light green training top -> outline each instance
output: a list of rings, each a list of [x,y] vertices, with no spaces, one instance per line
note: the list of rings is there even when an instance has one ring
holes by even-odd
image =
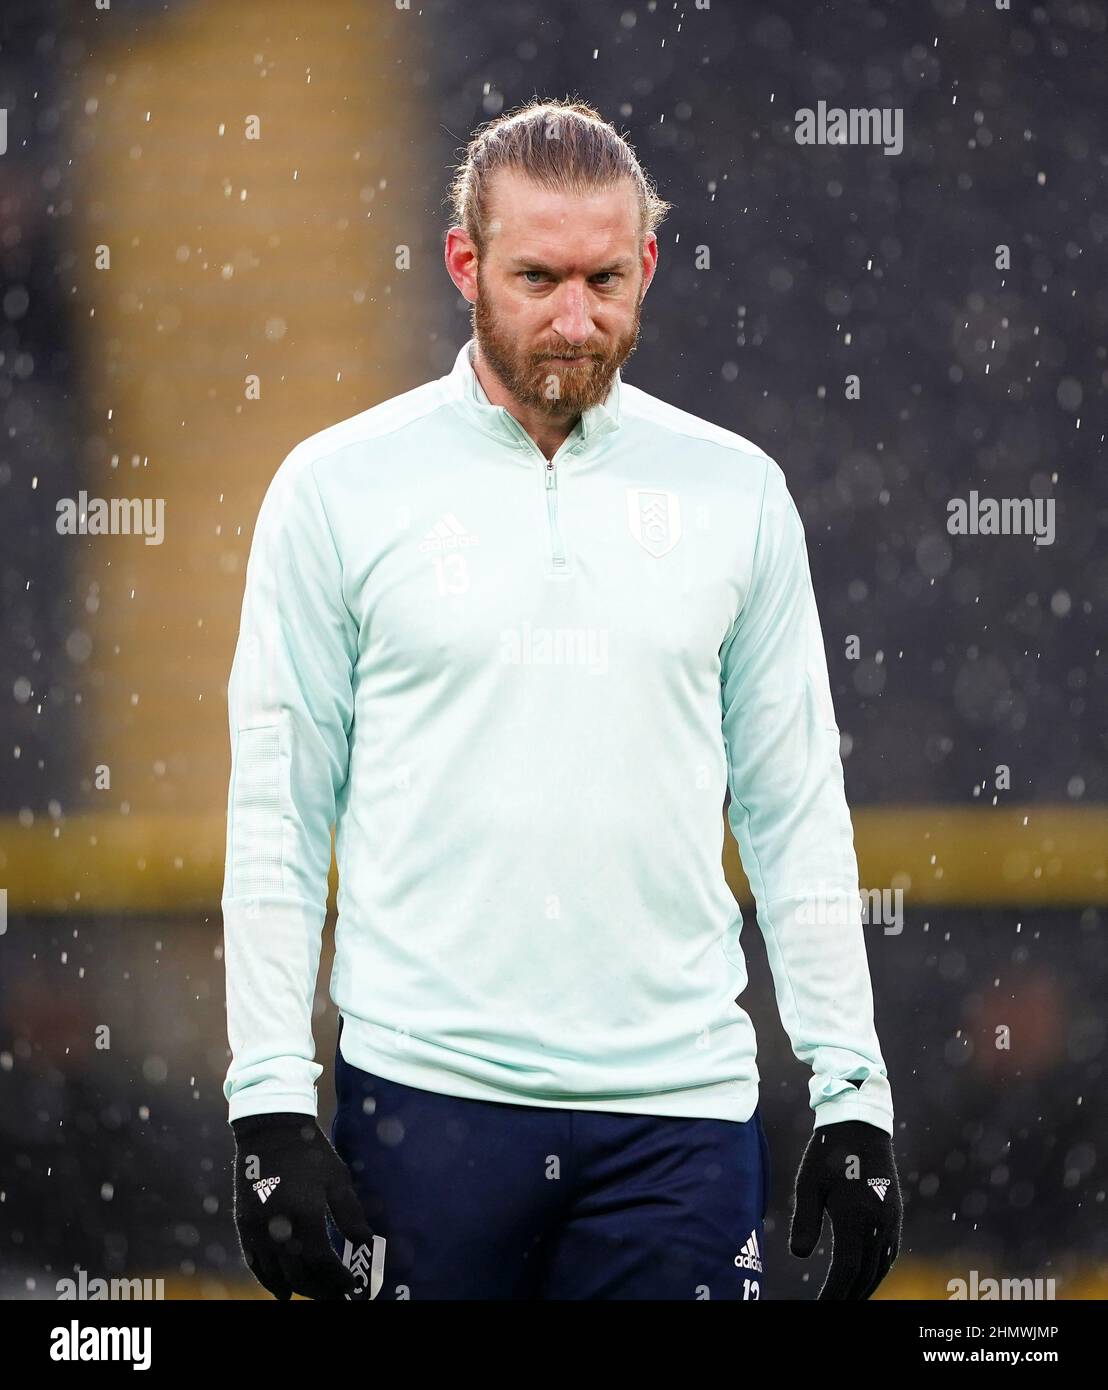
[[[809,1065],[815,1125],[858,1118],[892,1133],[891,1093],[875,1029],[854,847],[826,661],[801,521],[778,464],[750,442],[614,378],[607,401],[587,410],[550,462],[508,410],[490,404],[472,368],[468,342],[448,374],[313,435],[292,449],[273,478],[256,521],[229,694],[232,761],[223,906],[231,1062],[224,1086],[230,1119],[261,1112],[317,1113],[313,1008],[334,823],[340,884],[331,996],[344,1018],[341,1053],[353,1066],[423,1090],[508,1103],[747,1121],[759,1098],[754,1029],[736,999],[746,986],[741,913],[722,871],[723,800],[758,907],[782,1021],[797,1057]]]

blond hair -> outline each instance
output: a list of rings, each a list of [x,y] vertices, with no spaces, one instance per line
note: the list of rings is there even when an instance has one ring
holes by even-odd
[[[630,181],[639,206],[641,239],[654,232],[673,205],[660,198],[643,170],[631,145],[588,103],[567,98],[563,100],[535,100],[482,126],[468,144],[464,160],[455,170],[448,196],[454,225],[462,227],[477,247],[478,255],[484,255],[489,221],[489,191],[492,178],[500,170],[516,171],[551,190],[577,194],[607,188],[626,178]]]

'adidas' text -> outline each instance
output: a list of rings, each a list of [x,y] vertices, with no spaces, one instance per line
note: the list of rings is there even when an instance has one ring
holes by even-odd
[[[445,513],[418,544],[421,552],[441,552],[473,547],[479,544],[479,537],[468,532],[452,513]]]
[[[763,1269],[756,1233],[752,1232],[750,1236],[743,1246],[739,1255],[735,1257],[734,1263],[737,1267],[761,1273]]]

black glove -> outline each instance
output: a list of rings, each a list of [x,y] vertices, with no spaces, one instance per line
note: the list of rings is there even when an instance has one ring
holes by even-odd
[[[890,1136],[879,1128],[863,1121],[840,1121],[815,1128],[798,1171],[790,1243],[791,1254],[803,1258],[810,1256],[819,1241],[825,1206],[829,1214],[833,1233],[832,1261],[819,1300],[867,1300],[877,1288],[899,1254],[903,1206]]]
[[[355,1274],[344,1266],[328,1240],[324,1216],[329,1205],[337,1229],[358,1248],[361,1243],[372,1251],[373,1235],[356,1194],[349,1170],[310,1115],[291,1113],[251,1115],[231,1122],[236,1142],[235,1169],[235,1220],[246,1263],[260,1283],[279,1300],[289,1300],[293,1292],[318,1300],[338,1300],[353,1292],[358,1282]]]

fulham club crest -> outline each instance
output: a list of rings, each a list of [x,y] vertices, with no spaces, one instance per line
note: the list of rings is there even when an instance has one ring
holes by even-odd
[[[376,1299],[383,1284],[386,1240],[383,1236],[374,1234],[372,1250],[361,1244],[355,1249],[349,1238],[344,1241],[343,1264],[354,1273],[358,1281],[353,1292],[343,1296],[347,1301],[363,1301]]]
[[[681,536],[679,496],[673,492],[627,488],[627,494],[629,527],[632,535],[652,556],[661,557],[674,548]]]

